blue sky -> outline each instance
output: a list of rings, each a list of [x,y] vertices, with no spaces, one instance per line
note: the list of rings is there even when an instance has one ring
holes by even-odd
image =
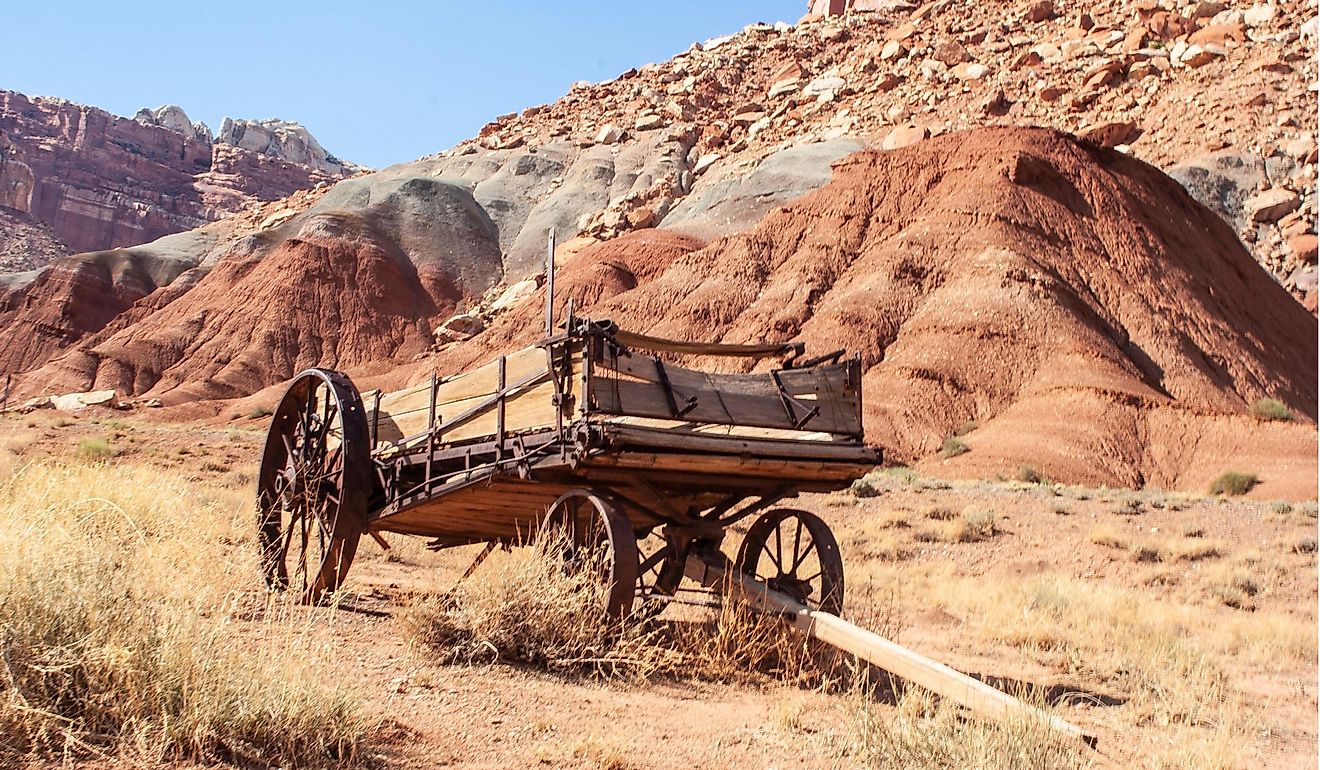
[[[0,0],[0,87],[32,95],[58,96],[130,116],[142,107],[173,103],[216,130],[223,116],[251,118],[277,117],[302,122],[334,155],[377,168],[451,147],[495,116],[559,98],[575,80],[601,81],[642,63],[663,61],[697,41],[738,30],[752,21],[795,21],[805,12],[806,0],[530,1],[358,2],[289,0],[202,2]]]

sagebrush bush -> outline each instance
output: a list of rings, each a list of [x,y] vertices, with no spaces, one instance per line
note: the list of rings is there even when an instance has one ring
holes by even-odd
[[[184,484],[159,484],[160,470],[134,466],[71,465],[48,461],[0,472],[0,589],[0,763],[22,757],[103,755],[134,759],[251,762],[309,765],[343,764],[355,758],[368,730],[346,696],[322,684],[309,668],[315,659],[293,633],[275,630],[272,643],[260,649],[235,645],[235,629],[228,623],[234,591],[256,579],[252,563],[225,544],[244,541],[236,529],[251,516],[246,499],[201,494]]]
[[[1277,399],[1263,398],[1250,405],[1249,412],[1253,417],[1268,421],[1288,421],[1292,419],[1293,415],[1286,405]]]
[[[81,459],[92,461],[98,461],[107,460],[113,457],[115,453],[105,438],[89,438],[80,442],[78,448],[78,454]]]
[[[1216,478],[1208,491],[1213,495],[1239,495],[1246,494],[1259,483],[1259,478],[1255,474],[1229,471]]]
[[[952,435],[945,438],[941,446],[940,455],[945,458],[951,458],[971,451],[970,447],[958,437]]]

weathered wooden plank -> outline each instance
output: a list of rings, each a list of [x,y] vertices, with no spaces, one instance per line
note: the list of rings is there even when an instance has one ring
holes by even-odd
[[[1093,748],[1096,739],[1069,722],[1038,709],[984,683],[831,614],[812,609],[784,594],[769,589],[762,583],[737,571],[729,571],[692,555],[686,564],[685,575],[706,585],[727,585],[757,609],[783,615],[801,633],[852,654],[901,678],[990,719],[1003,719],[1018,715],[1024,715],[1039,719],[1064,736],[1083,741]]]
[[[717,390],[722,393],[779,398],[779,387],[769,372],[744,373],[713,373],[694,370],[669,363],[664,363],[664,375],[677,391]],[[856,404],[860,396],[856,389],[850,387],[848,368],[853,364],[836,364],[805,369],[778,370],[777,374],[785,392],[799,398],[829,398],[844,404]],[[602,370],[598,376],[607,377],[613,370],[647,382],[662,382],[656,357],[641,355],[615,357],[607,355],[595,362]]]
[[[779,396],[726,392],[717,388],[698,390],[675,388],[675,398],[680,408],[688,410],[679,416],[674,415],[664,387],[658,383],[598,377],[593,377],[591,384],[595,408],[604,413],[655,418],[674,418],[689,422],[749,426],[783,429],[805,429],[842,434],[853,434],[859,432],[859,422],[856,417],[837,405],[804,398],[805,407],[795,407],[796,417],[802,418],[810,406],[821,405],[821,412],[800,428],[791,420]]]
[[[378,427],[378,445],[384,445],[424,432],[428,426],[430,399],[429,385],[383,395],[381,399]],[[493,397],[499,390],[499,358],[487,365],[442,381],[436,389],[437,423],[452,418]],[[544,348],[534,346],[515,352],[505,358],[505,382],[511,384],[524,381],[547,370],[548,358]],[[511,411],[506,417],[506,428],[513,432],[545,424],[542,410],[530,409],[525,400],[519,415],[530,422],[519,423]],[[444,442],[484,435],[494,435],[496,419],[478,421],[476,429],[465,427],[441,437]],[[548,394],[553,395],[553,388],[543,389],[533,397],[543,399],[550,407]],[[573,353],[575,375],[580,379],[581,365],[580,355]],[[529,391],[525,390],[509,398],[509,402],[527,398]],[[495,414],[497,408],[492,404],[490,413]]]
[[[702,454],[636,452],[625,452],[604,454],[591,458],[590,463],[596,465],[647,470],[684,471],[699,475],[737,475],[747,477],[762,477],[816,481],[849,481],[862,475],[874,466],[866,463],[836,462],[799,459],[760,458],[740,456]]]
[[[528,386],[505,397],[504,427],[507,434],[519,433],[555,425],[557,409],[553,399],[555,390],[553,382],[548,379],[537,384]],[[378,432],[377,446],[382,447],[424,433],[428,426],[429,410],[422,408],[397,418],[382,415]],[[496,435],[499,424],[499,415],[496,403],[492,402],[485,412],[439,435],[439,441],[444,443]],[[455,399],[437,405],[436,420],[438,426],[493,398],[496,390],[489,393]],[[581,362],[575,358],[574,378],[577,383],[581,378]],[[509,382],[514,383],[519,380],[510,377]]]
[[[739,432],[728,434],[696,432],[701,426],[693,430],[660,429],[610,420],[601,426],[605,436],[622,444],[731,455],[747,454],[760,457],[803,458],[821,460],[839,460],[874,464],[880,461],[878,450],[856,444],[811,438],[803,432],[784,432],[762,437],[749,435],[733,426]],[[831,434],[816,434],[832,440]]]
[[[805,345],[801,342],[754,344],[731,344],[692,342],[655,337],[618,329],[614,335],[616,341],[626,346],[658,351],[694,355],[710,355],[761,358],[771,356],[786,356],[791,353],[802,354]]]

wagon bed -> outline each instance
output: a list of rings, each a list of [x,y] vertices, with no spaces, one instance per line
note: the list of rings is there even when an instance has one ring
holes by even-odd
[[[274,584],[293,582],[310,599],[340,585],[361,534],[397,533],[427,537],[432,547],[526,542],[549,521],[597,518],[596,529],[614,529],[615,551],[627,540],[658,542],[653,551],[623,557],[621,579],[637,583],[636,595],[671,595],[691,550],[717,548],[727,526],[801,492],[841,489],[879,462],[881,453],[863,442],[859,360],[838,352],[806,361],[801,343],[750,345],[701,344],[646,336],[571,315],[563,332],[458,376],[431,379],[401,392],[360,394],[344,374],[312,369],[294,379],[273,418],[259,482],[267,573]],[[838,552],[822,521],[800,510],[786,520],[800,538],[804,527]],[[302,556],[288,559],[306,541]]]

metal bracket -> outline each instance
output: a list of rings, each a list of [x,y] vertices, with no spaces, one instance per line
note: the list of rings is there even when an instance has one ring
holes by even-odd
[[[683,407],[679,407],[676,400],[676,395],[669,378],[663,362],[656,356],[654,359],[656,366],[658,379],[663,388],[672,416],[676,419],[680,419],[697,406],[697,398],[693,396],[688,397]]]

